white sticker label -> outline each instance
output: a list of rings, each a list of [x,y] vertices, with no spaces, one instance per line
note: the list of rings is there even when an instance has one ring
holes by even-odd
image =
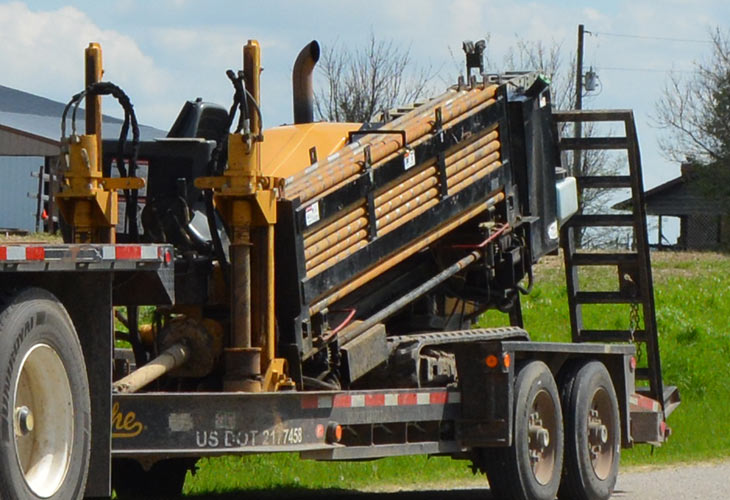
[[[305,221],[307,227],[319,221],[320,220],[320,216],[318,202],[317,202],[305,208]]]
[[[168,416],[168,426],[171,432],[188,432],[194,430],[194,424],[193,419],[191,414],[187,413],[173,413]]]
[[[558,238],[558,225],[557,221],[554,221],[548,228],[548,234],[549,238],[554,240]]]
[[[407,149],[405,153],[403,158],[404,164],[404,169],[407,170],[415,166],[416,164],[416,156],[414,151],[410,149]]]

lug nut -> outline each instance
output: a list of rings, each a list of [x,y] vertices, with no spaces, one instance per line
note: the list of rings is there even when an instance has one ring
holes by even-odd
[[[34,425],[34,419],[32,413],[29,408],[25,406],[20,407],[16,408],[14,417],[16,430],[16,434],[21,436],[25,436],[33,431]]]

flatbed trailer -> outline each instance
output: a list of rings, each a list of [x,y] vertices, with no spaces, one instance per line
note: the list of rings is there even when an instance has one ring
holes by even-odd
[[[500,498],[572,498],[605,499],[613,494],[621,449],[640,443],[662,444],[670,434],[665,420],[680,402],[676,388],[662,385],[637,138],[630,111],[552,112],[548,82],[535,75],[470,78],[435,99],[395,113],[391,120],[375,126],[301,123],[269,132],[266,139],[288,155],[278,166],[259,151],[262,131],[241,100],[258,103],[258,79],[232,75],[241,114],[253,123],[229,136],[226,168],[216,170],[222,142],[199,135],[210,128],[227,133],[234,116],[204,103],[188,103],[167,139],[151,142],[102,141],[94,131],[97,95],[110,93],[123,102],[133,129],[136,123],[127,97],[113,85],[100,82],[100,50],[92,45],[87,52],[87,89],[69,105],[87,97],[87,135],[71,137],[66,188],[59,197],[72,244],[0,244],[0,373],[0,498],[52,498],[111,497],[113,486],[118,498],[180,494],[186,472],[202,457],[236,454],[298,452],[303,459],[330,461],[422,454],[466,459],[489,477],[491,490]],[[577,179],[580,189],[614,186],[631,189],[635,212],[629,215],[571,215],[569,186],[554,190],[561,150],[627,149],[628,175]],[[564,254],[573,343],[533,342],[523,327],[519,297],[534,261],[561,246]],[[573,246],[572,230],[592,225],[633,227],[636,251],[585,253]],[[581,318],[583,304],[628,304],[633,322],[627,330],[586,329]],[[558,137],[556,122],[617,121],[625,126],[626,137],[575,139]],[[617,291],[582,291],[577,277],[582,266],[612,266],[618,270]],[[138,235],[134,192],[145,184],[134,176],[137,157],[147,162],[147,192]],[[507,313],[511,327],[471,328],[472,320],[489,307]],[[244,48],[244,74],[258,74],[259,44],[251,42]],[[125,230],[116,229],[117,189],[124,189],[128,215]],[[142,325],[136,318],[140,306],[154,306],[153,326]],[[310,67],[319,49],[310,43],[299,57]],[[112,164],[128,164],[130,176],[111,177]],[[312,165],[292,169],[294,153],[303,155]],[[131,342],[132,350],[115,345],[120,338]],[[334,152],[317,162],[317,149]],[[636,348],[647,354],[640,365]],[[114,318],[128,327],[120,333]]]

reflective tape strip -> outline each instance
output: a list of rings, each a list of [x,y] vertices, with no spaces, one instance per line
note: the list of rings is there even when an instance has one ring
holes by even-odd
[[[6,259],[10,261],[17,261],[26,260],[26,251],[25,247],[11,246],[7,248],[7,252]]]
[[[336,394],[332,396],[304,396],[301,400],[301,409],[338,408],[386,407],[404,406],[457,404],[461,402],[460,392],[438,391],[436,392],[379,393],[367,394]]]
[[[661,409],[660,403],[652,399],[642,395],[634,393],[630,397],[630,405],[641,409],[655,412],[659,412]]]
[[[15,245],[11,246],[0,246],[0,261],[40,261],[44,260],[46,256],[46,252],[44,247],[34,246],[22,246]]]
[[[106,262],[118,260],[130,261],[163,262],[168,264],[172,262],[173,256],[169,247],[157,244],[139,245],[123,244],[119,245],[107,244],[100,245],[90,244],[68,244],[41,246],[37,244],[23,245],[0,245],[0,262],[22,263],[27,262],[56,262],[61,261],[65,264]]]
[[[158,252],[158,248],[153,246],[141,246],[141,258],[144,259],[151,260],[149,259],[155,260],[159,258]]]
[[[45,260],[45,249],[42,247],[25,247],[25,259],[34,261],[39,260]]]
[[[142,250],[140,246],[134,245],[120,245],[115,247],[115,256],[117,260],[130,260],[141,259],[142,255]]]
[[[102,259],[105,260],[115,260],[116,258],[116,250],[114,246],[104,246],[102,249]]]

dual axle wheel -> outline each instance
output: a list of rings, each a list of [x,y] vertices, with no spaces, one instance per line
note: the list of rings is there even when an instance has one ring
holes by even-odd
[[[552,500],[558,495],[560,499],[603,500],[610,498],[617,478],[620,446],[620,432],[617,400],[610,377],[604,365],[599,362],[589,362],[569,371],[559,389],[548,367],[542,361],[532,361],[523,366],[516,376],[514,395],[514,433],[512,446],[505,448],[496,448],[482,451],[482,460],[487,472],[491,490],[495,499],[519,500]]]

